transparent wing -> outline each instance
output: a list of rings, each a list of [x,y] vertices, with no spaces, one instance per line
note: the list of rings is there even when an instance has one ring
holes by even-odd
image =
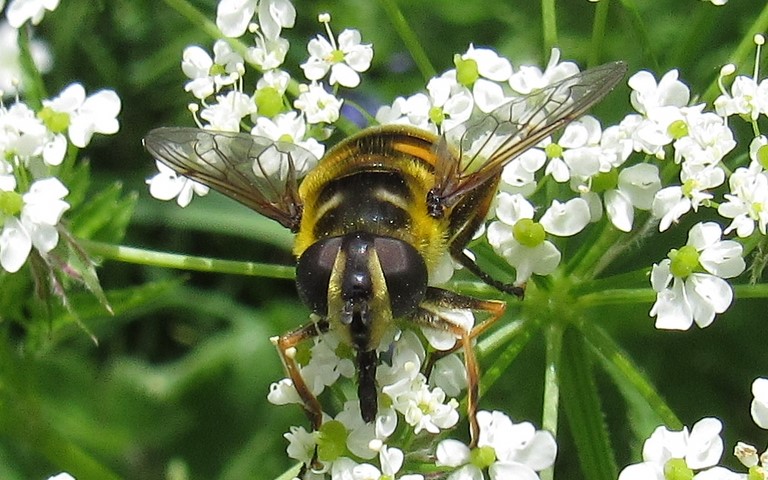
[[[297,172],[306,172],[316,165],[317,159],[312,153],[292,143],[278,142],[244,133],[220,132],[191,128],[163,127],[150,131],[144,139],[144,145],[151,155],[181,175],[193,179],[214,189],[275,220],[293,231],[297,230],[301,219],[302,205],[298,196]]]
[[[446,131],[437,147],[436,184],[431,193],[432,198],[442,207],[449,207],[456,204],[463,196],[500,173],[504,166],[523,152],[583,114],[612,90],[625,75],[628,67],[622,61],[606,64],[581,72],[542,89],[509,102],[474,122],[470,121]]]

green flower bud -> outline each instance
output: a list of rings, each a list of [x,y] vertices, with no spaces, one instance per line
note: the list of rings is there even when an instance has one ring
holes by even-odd
[[[0,213],[9,216],[17,215],[21,212],[23,205],[22,195],[14,191],[0,191]]]
[[[44,107],[37,115],[39,118],[51,132],[57,133],[61,133],[66,131],[70,124],[70,117],[68,113],[54,111],[49,107]]]
[[[283,99],[278,90],[273,87],[265,87],[255,91],[254,100],[260,115],[270,118],[272,118],[283,110]]]
[[[517,221],[513,227],[513,237],[522,245],[529,247],[535,247],[541,244],[545,239],[546,233],[543,227],[538,223],[530,219],[525,218]]]
[[[700,269],[699,258],[699,254],[695,247],[687,245],[678,250],[674,249],[670,251],[668,256],[671,261],[670,266],[670,272],[675,276],[679,278],[686,278],[692,273]]]
[[[454,64],[456,67],[456,78],[458,83],[468,87],[474,84],[474,83],[479,77],[477,62],[472,59],[462,59],[460,54],[456,54],[454,57]]]
[[[763,145],[758,148],[756,155],[756,159],[761,166],[765,169],[768,169],[768,145]]]
[[[618,170],[612,169],[608,172],[602,172],[592,178],[591,189],[593,192],[600,193],[608,190],[615,189],[618,184]]]
[[[694,476],[693,472],[686,464],[685,460],[680,458],[671,458],[664,466],[664,476],[665,480],[692,480]]]
[[[428,115],[430,120],[435,124],[439,126],[445,121],[446,117],[445,113],[441,107],[433,106],[429,111]]]
[[[548,158],[561,158],[564,150],[561,146],[556,143],[551,143],[545,147],[545,152]]]
[[[676,120],[669,125],[667,132],[671,137],[675,139],[679,139],[683,137],[688,135],[688,125],[682,120]]]
[[[470,453],[470,463],[475,466],[482,470],[486,469],[496,461],[495,451],[492,447],[488,446],[484,446],[473,449]]]
[[[346,453],[346,445],[347,431],[344,425],[340,422],[336,420],[332,420],[322,424],[318,432],[318,438],[317,447],[318,457],[321,461],[328,462],[333,461]]]

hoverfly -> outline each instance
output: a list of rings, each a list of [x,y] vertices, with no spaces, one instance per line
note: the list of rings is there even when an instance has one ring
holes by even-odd
[[[318,161],[308,152],[290,143],[277,142],[243,133],[218,132],[192,128],[160,128],[150,131],[144,139],[145,148],[157,159],[182,175],[211,187],[278,222],[296,234],[293,252],[297,260],[296,283],[300,298],[319,319],[273,339],[286,370],[301,399],[313,429],[318,430],[322,421],[322,407],[301,376],[294,354],[296,345],[334,328],[356,352],[359,402],[363,420],[373,422],[377,412],[376,369],[379,361],[376,350],[386,329],[396,321],[435,328],[452,333],[458,339],[452,351],[463,349],[468,379],[468,416],[473,447],[480,433],[477,422],[478,368],[471,341],[504,313],[504,301],[478,299],[429,285],[430,274],[446,253],[489,285],[522,298],[523,287],[505,284],[487,275],[465,252],[465,247],[484,220],[497,191],[502,169],[513,159],[582,114],[611,91],[624,76],[628,67],[620,61],[589,69],[510,102],[477,120],[453,128],[439,136],[413,127],[394,125],[370,127],[342,141],[328,152],[302,180],[297,179],[297,165]],[[440,313],[448,309],[467,309],[488,314],[488,318],[469,331]]]

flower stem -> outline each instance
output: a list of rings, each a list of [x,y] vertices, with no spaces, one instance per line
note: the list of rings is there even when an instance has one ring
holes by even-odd
[[[630,14],[631,21],[640,43],[637,47],[639,51],[643,52],[645,59],[643,63],[649,63],[654,70],[661,70],[657,55],[653,50],[649,34],[639,10],[634,0],[621,0],[622,5]]]
[[[607,371],[611,373],[617,385],[624,395],[629,398],[639,395],[645,405],[668,427],[674,429],[681,429],[683,425],[676,415],[638,366],[633,363],[629,355],[602,329],[590,322],[581,322],[578,326],[582,331],[587,342],[594,348]]]
[[[607,21],[610,2],[610,0],[604,0],[599,2],[595,6],[595,18],[594,16],[591,44],[589,54],[587,61],[587,66],[595,66],[599,64],[603,45],[603,40],[605,36],[605,29]]]
[[[562,324],[558,323],[554,323],[545,328],[546,350],[546,359],[544,389],[543,407],[542,428],[552,433],[552,434],[557,439],[558,416],[560,393],[559,369],[562,351],[564,329]],[[541,472],[541,480],[552,480],[554,477],[554,466],[553,466]]]
[[[541,4],[542,12],[542,24],[544,52],[544,58],[548,58],[552,48],[558,46],[557,31],[557,24],[556,15],[555,0],[542,0]]]
[[[254,262],[234,261],[154,251],[81,239],[80,244],[92,255],[118,261],[138,264],[205,272],[234,274],[282,279],[293,279],[295,275],[295,267]]]
[[[25,102],[37,112],[42,108],[42,100],[47,97],[46,89],[41,75],[34,62],[31,51],[30,46],[31,26],[25,25],[26,28],[22,28],[18,30],[19,61],[21,68],[23,79],[21,83],[24,87]]]
[[[755,48],[754,39],[754,34],[765,32],[768,28],[768,4],[766,4],[758,17],[746,31],[746,33],[739,44],[733,52],[726,63],[731,63],[738,65],[744,62],[749,55],[751,55]],[[720,94],[719,88],[717,83],[718,77],[716,74],[714,79],[702,96],[702,100],[709,104]]]
[[[380,0],[380,3],[386,12],[392,24],[409,52],[417,67],[426,81],[435,76],[436,71],[415,33],[408,23],[405,17],[394,0]]]

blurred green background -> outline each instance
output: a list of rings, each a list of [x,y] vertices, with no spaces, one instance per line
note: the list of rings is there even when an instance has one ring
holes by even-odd
[[[274,478],[290,466],[282,434],[291,425],[307,423],[298,407],[274,407],[265,402],[269,384],[284,376],[269,338],[305,321],[308,311],[298,302],[292,282],[221,274],[193,273],[107,261],[98,270],[104,287],[117,299],[122,290],[147,285],[112,317],[94,307],[79,314],[98,339],[98,346],[75,323],[29,341],[30,333],[12,322],[2,322],[10,348],[4,349],[3,372],[24,388],[3,397],[0,407],[11,413],[0,427],[0,480],[45,478],[87,457],[128,479],[215,479]],[[50,96],[77,79],[90,91],[112,88],[122,97],[121,130],[116,136],[97,136],[86,152],[92,164],[94,191],[119,180],[126,192],[138,192],[138,200],[124,244],[149,249],[238,260],[291,264],[291,235],[246,208],[215,194],[184,209],[150,198],[143,181],[154,172],[153,162],[141,147],[141,138],[149,129],[164,125],[192,126],[180,63],[183,48],[196,43],[209,51],[214,41],[163,2],[152,0],[66,0],[36,28],[36,37],[48,42],[55,64],[45,79]],[[738,439],[764,447],[767,437],[749,419],[750,385],[755,376],[766,375],[765,300],[741,300],[708,329],[678,333],[656,331],[647,313],[650,307],[606,310],[602,325],[633,355],[686,425],[711,414],[725,422],[726,463],[733,465],[729,450]],[[697,0],[613,1],[598,61],[626,60],[631,72],[648,68],[658,74],[677,67],[694,93],[704,93],[749,30],[764,2],[759,0],[733,0],[722,9]],[[398,2],[438,72],[452,67],[452,54],[465,51],[469,43],[492,47],[516,64],[545,64],[550,54],[542,36],[541,4],[527,1],[412,0]],[[316,14],[330,11],[336,33],[347,27],[358,28],[375,49],[374,63],[353,98],[373,112],[378,105],[423,89],[424,82],[378,1],[296,1],[297,26],[283,34],[293,42],[286,65],[298,79],[307,41],[321,31]],[[543,342],[535,338],[481,404],[484,409],[502,408],[516,420],[540,424],[543,382]],[[596,51],[591,39],[595,5],[584,0],[557,2],[558,42],[563,57],[584,64]],[[648,435],[647,425],[633,425],[626,418],[626,404],[609,378],[600,372],[598,382],[619,465],[638,460],[640,449],[633,427]],[[579,479],[583,477],[562,415],[556,478]],[[630,109],[625,85],[594,110],[605,124],[619,120]],[[649,246],[627,262],[649,265],[667,253]],[[213,20],[216,2],[193,2]],[[753,57],[751,51],[740,68],[749,73]],[[685,241],[682,232],[669,232],[669,241]],[[88,474],[70,470],[80,480],[88,480]]]

